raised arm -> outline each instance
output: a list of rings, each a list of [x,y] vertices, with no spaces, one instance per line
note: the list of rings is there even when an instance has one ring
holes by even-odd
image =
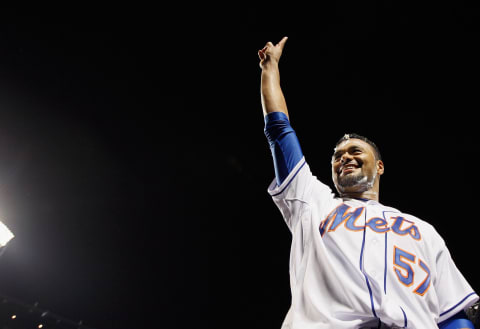
[[[260,66],[262,70],[261,81],[261,98],[265,122],[265,134],[269,142],[273,158],[277,185],[280,186],[294,169],[303,157],[303,154],[298,140],[294,131],[290,125],[285,98],[280,86],[279,62],[287,37],[284,37],[278,44],[274,45],[269,41],[265,47],[258,52],[260,59]]]
[[[267,42],[264,48],[258,51],[258,53],[260,60],[260,66],[262,70],[261,77],[261,98],[264,116],[272,112],[283,112],[288,116],[288,112],[286,102],[280,84],[279,61],[283,51],[284,46],[288,37],[284,37],[280,42],[275,45],[271,42]]]

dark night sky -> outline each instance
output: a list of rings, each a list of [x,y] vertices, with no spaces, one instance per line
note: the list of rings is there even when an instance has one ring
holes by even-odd
[[[215,15],[208,7],[204,11],[121,7],[102,9],[79,8],[5,9],[1,10],[0,75],[0,216],[17,236],[0,259],[0,293],[40,306],[97,329],[164,328],[278,328],[289,305],[288,264],[290,233],[265,190],[273,177],[272,162],[263,129],[259,90],[260,76],[257,52],[268,41],[278,42],[284,34],[289,36],[281,62],[282,82],[292,121],[314,175],[330,185],[330,158],[335,141],[348,131],[369,136],[381,148],[387,170],[382,180],[381,202],[430,221],[444,237],[460,269],[478,292],[480,281],[475,275],[476,258],[473,253],[479,227],[474,207],[479,180],[475,165],[478,152],[474,111],[477,107],[479,10],[456,1],[451,7],[415,8],[389,3],[345,5],[336,1],[311,10],[286,8],[273,12],[242,8],[222,9]]]

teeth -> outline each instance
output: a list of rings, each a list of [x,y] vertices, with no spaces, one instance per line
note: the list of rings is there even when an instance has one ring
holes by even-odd
[[[345,167],[340,170],[343,171],[350,169],[356,169],[357,167],[353,165],[349,165]]]

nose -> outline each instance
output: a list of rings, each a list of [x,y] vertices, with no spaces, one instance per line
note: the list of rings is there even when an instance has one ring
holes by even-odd
[[[342,165],[343,164],[344,164],[352,160],[353,158],[348,152],[344,152],[346,153],[343,153],[340,160]]]

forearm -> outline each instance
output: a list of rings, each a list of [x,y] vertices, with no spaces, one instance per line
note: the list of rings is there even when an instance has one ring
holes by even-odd
[[[278,66],[278,63],[272,62],[262,68],[261,79],[261,97],[263,112],[264,116],[272,112],[281,112],[285,113],[288,118],[288,112],[286,103],[285,98],[280,85],[280,74]]]

